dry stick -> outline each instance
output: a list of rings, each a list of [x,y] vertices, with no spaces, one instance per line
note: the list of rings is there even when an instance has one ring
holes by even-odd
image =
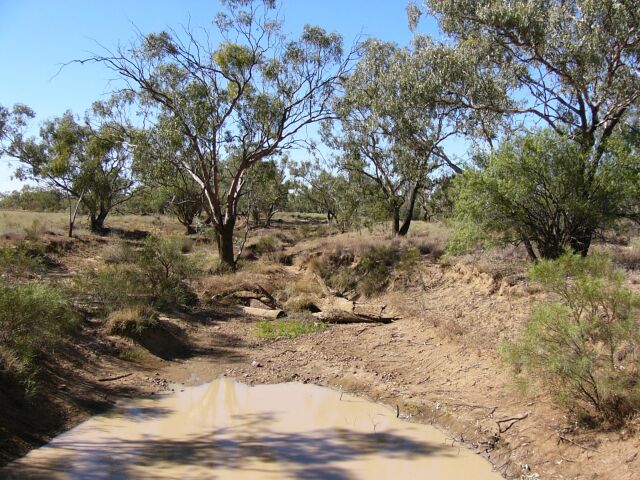
[[[508,418],[496,421],[497,424],[499,429],[499,433],[504,433],[508,431],[513,425],[519,421],[526,419],[529,415],[529,413],[523,414],[525,415],[514,417]],[[504,428],[500,425],[503,423],[508,423],[506,422],[511,422],[510,424],[503,429]]]
[[[118,375],[120,376],[101,378],[97,380],[100,382],[104,382],[117,380],[131,376],[134,373],[126,373],[128,374]]]
[[[566,442],[578,447],[586,451],[592,451],[598,453],[598,450],[579,444],[576,442],[566,437],[558,432],[558,438],[559,436],[558,445],[562,442]]]

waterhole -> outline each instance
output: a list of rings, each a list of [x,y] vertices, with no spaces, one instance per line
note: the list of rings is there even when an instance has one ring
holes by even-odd
[[[462,447],[451,445],[451,440],[434,428],[397,419],[395,410],[324,387],[294,383],[248,386],[226,377],[207,384],[187,388],[174,394],[132,401],[122,405],[103,415],[95,416],[0,471],[0,477],[22,479],[211,479],[382,479],[493,480],[501,478],[484,459]]]

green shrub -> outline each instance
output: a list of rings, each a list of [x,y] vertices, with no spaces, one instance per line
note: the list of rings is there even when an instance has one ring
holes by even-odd
[[[555,301],[538,306],[534,311],[525,329],[516,340],[502,345],[503,355],[514,367],[519,383],[534,383],[549,390],[561,402],[582,418],[619,423],[629,416],[640,411],[640,367],[637,360],[640,346],[640,327],[637,314],[640,298],[625,287],[625,278],[622,272],[613,268],[610,257],[600,256],[582,257],[567,254],[554,261],[541,261],[530,269],[529,277],[555,296]]]
[[[91,271],[80,277],[76,278],[77,291],[83,294],[89,294],[107,313],[127,306],[144,303],[150,301],[148,292],[139,271],[132,266],[115,264],[107,266]]]
[[[165,240],[151,237],[144,241],[143,248],[134,257],[136,263],[108,265],[87,274],[78,281],[78,291],[90,293],[97,302],[108,312],[135,305],[151,304],[160,309],[168,309],[196,304],[198,299],[188,283],[198,271],[190,260],[180,252],[180,243],[174,240]]]
[[[72,333],[78,326],[78,318],[60,289],[48,284],[31,283],[11,285],[1,282],[0,287],[0,361],[4,368],[16,374],[23,382],[28,393],[33,393],[35,386],[35,377],[37,370],[37,364],[42,354],[53,351],[65,335]]]
[[[261,320],[256,326],[256,337],[264,339],[287,338],[293,338],[308,334],[325,330],[328,326],[322,322],[314,321],[310,319],[302,319],[288,318],[290,319],[271,320]]]
[[[270,253],[275,252],[279,249],[280,245],[278,240],[275,236],[271,235],[266,235],[260,237],[252,247],[253,251],[258,255],[262,255]]]
[[[18,276],[22,276],[28,273],[43,273],[53,262],[46,254],[44,245],[40,243],[28,241],[21,241],[13,246],[9,245],[0,246],[0,270]]]
[[[103,256],[105,263],[110,264],[123,264],[136,262],[136,253],[129,243],[122,241],[114,246],[110,246],[104,251]]]
[[[156,312],[150,307],[146,305],[135,305],[137,306],[127,307],[117,310],[112,311],[107,317],[106,328],[109,334],[127,337],[135,339],[139,337],[146,330],[156,325],[158,316]]]
[[[393,272],[397,268],[405,272],[410,272],[419,264],[420,254],[416,247],[403,250],[397,245],[389,246],[374,246],[367,248],[357,260],[351,252],[337,252],[325,254],[311,262],[311,269],[323,279],[327,285],[342,294],[355,290],[360,295],[369,296],[382,292],[388,285]]]
[[[30,226],[24,228],[25,235],[25,239],[29,241],[36,242],[40,240],[42,236],[45,232],[45,227],[38,219],[34,219]]]
[[[384,246],[370,248],[360,259],[356,268],[360,278],[357,287],[358,291],[367,296],[383,291],[388,284],[392,271],[400,259],[400,253],[397,248]]]
[[[154,303],[161,308],[170,308],[176,306],[192,305],[197,303],[197,297],[187,282],[196,276],[197,270],[190,260],[180,252],[180,245],[174,240],[165,240],[150,236],[145,242],[137,263],[143,277],[154,298]]]

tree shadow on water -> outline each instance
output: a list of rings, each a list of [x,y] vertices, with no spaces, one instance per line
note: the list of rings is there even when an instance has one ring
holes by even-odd
[[[148,438],[132,440],[122,439],[87,441],[75,441],[71,438],[58,440],[55,445],[65,454],[60,457],[74,458],[74,465],[81,465],[86,457],[86,471],[70,478],[107,478],[111,479],[136,478],[136,468],[145,467],[143,471],[147,472],[156,465],[161,468],[198,465],[211,469],[211,478],[215,478],[216,469],[224,468],[255,474],[255,478],[260,478],[259,466],[278,465],[292,477],[304,480],[341,480],[351,478],[350,472],[335,463],[362,459],[375,454],[378,459],[399,459],[410,460],[437,454],[441,457],[455,455],[447,446],[414,440],[392,430],[380,432],[363,432],[342,428],[329,428],[293,433],[274,432],[269,429],[269,418],[263,414],[234,418],[241,423],[227,427],[214,429],[205,433],[173,439]],[[22,469],[19,476],[6,478],[58,478],[55,472],[65,472],[69,462],[51,458],[40,461],[34,459]],[[142,416],[160,414],[164,412],[140,412]]]

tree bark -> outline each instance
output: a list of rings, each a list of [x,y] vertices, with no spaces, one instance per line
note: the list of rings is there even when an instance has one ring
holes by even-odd
[[[394,206],[393,209],[392,230],[393,235],[397,235],[399,234],[400,226],[400,207]]]
[[[85,192],[82,192],[77,201],[74,208],[72,210],[71,201],[69,197],[69,220],[68,237],[71,238],[73,237],[73,232],[76,219],[78,210],[81,202]]]
[[[235,218],[232,218],[222,225],[216,228],[216,236],[220,260],[235,270],[236,265],[234,253],[233,237],[235,225]]]
[[[91,232],[101,234],[105,233],[104,222],[109,212],[102,209],[96,215],[93,211],[90,215],[90,228]]]
[[[405,236],[408,232],[412,219],[416,201],[420,186],[417,182],[412,189],[410,195],[405,216],[403,223],[398,232],[399,236]]]
[[[580,254],[582,257],[586,257],[588,253],[592,240],[593,236],[593,232],[589,229],[581,229],[580,231],[573,235],[570,241],[570,245],[574,253]]]

